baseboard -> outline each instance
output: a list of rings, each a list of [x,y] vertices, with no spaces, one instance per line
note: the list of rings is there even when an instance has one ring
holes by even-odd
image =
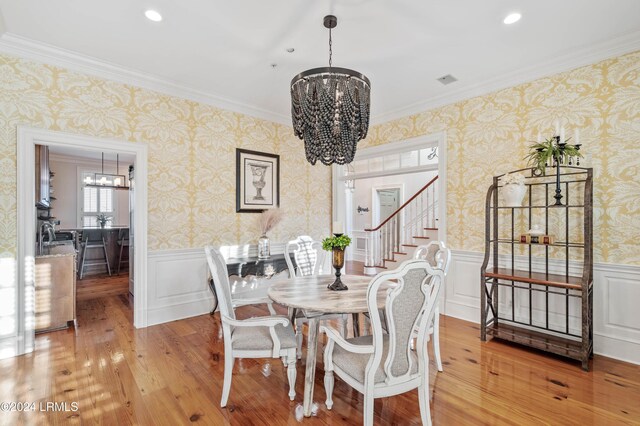
[[[213,295],[209,298],[200,300],[178,303],[169,304],[148,309],[147,316],[148,326],[151,326],[192,317],[209,313],[214,304],[213,299]]]

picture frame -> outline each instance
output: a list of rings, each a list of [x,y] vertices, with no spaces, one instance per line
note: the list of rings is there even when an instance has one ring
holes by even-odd
[[[280,169],[279,165],[280,161],[279,155],[236,148],[236,212],[245,213],[259,213],[265,210],[279,207],[280,201],[279,193]]]

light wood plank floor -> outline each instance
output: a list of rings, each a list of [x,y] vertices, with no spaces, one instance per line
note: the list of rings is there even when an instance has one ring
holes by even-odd
[[[76,299],[78,302],[107,296],[127,295],[129,290],[129,275],[125,272],[118,275],[114,274],[111,276],[104,274],[86,276],[81,280],[77,280],[76,285]]]
[[[79,403],[78,412],[0,412],[0,425],[31,424],[180,425],[195,422],[208,425],[355,424],[362,424],[362,396],[336,378],[333,410],[328,411],[324,404],[323,370],[320,356],[316,376],[315,399],[318,406],[317,415],[309,419],[300,417],[304,376],[304,358],[299,362],[295,401],[289,402],[286,373],[280,360],[237,360],[235,367],[229,405],[223,410],[219,406],[222,385],[224,353],[219,316],[206,315],[137,330],[131,327],[133,300],[122,294],[78,302],[78,328],[37,335],[35,353],[0,361],[0,401]],[[593,360],[591,372],[583,372],[576,363],[496,341],[480,342],[478,325],[448,317],[442,317],[441,345],[445,371],[437,374],[432,361],[430,367],[432,417],[436,425],[522,424],[640,424],[640,367],[598,356]],[[416,390],[400,396],[375,400],[375,423],[382,425],[418,425],[420,421]],[[244,307],[237,310],[241,318],[268,313],[261,307]]]

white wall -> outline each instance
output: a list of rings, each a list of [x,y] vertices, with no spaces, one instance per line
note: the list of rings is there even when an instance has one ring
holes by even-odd
[[[81,200],[78,184],[78,168],[87,168],[98,173],[101,171],[101,162],[84,158],[57,155],[51,154],[50,159],[50,170],[56,174],[52,181],[53,195],[57,199],[52,202],[51,215],[61,222],[57,229],[74,229],[82,226],[77,219],[78,206]],[[127,190],[117,190],[114,218],[112,224],[122,226],[129,226],[129,195]],[[109,173],[115,171],[116,163],[105,161],[105,172]],[[119,173],[128,176],[128,165],[121,163]]]
[[[404,175],[388,176],[356,180],[353,195],[352,209],[353,221],[353,231],[361,231],[367,228],[378,225],[378,223],[372,223],[372,215],[373,209],[372,202],[372,188],[377,186],[388,185],[399,185],[404,184],[404,199],[400,200],[400,205],[412,196],[434,177],[438,174],[436,170],[427,172],[413,173]],[[369,212],[358,213],[357,210],[358,206],[369,209]]]

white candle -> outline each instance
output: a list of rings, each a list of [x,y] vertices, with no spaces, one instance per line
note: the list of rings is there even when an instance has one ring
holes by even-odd
[[[542,133],[538,132],[537,137],[537,142],[540,143],[541,143],[542,139],[541,134]]]
[[[333,233],[336,234],[342,234],[344,233],[344,229],[343,224],[341,221],[336,221],[334,222],[333,223]]]
[[[555,120],[555,131],[554,136],[555,136],[559,135],[560,131],[560,125],[559,120]]]
[[[564,127],[561,127],[560,132],[560,142],[558,143],[562,144],[565,143],[565,131]]]
[[[576,145],[580,144],[579,134],[579,130],[577,127],[574,132],[574,145]]]

